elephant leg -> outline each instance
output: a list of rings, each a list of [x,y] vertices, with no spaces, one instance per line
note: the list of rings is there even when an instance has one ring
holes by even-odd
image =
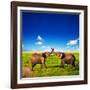
[[[70,63],[71,65],[75,67],[75,60],[74,62],[71,58]]]
[[[45,68],[47,68],[47,66],[45,62],[44,63]]]
[[[75,66],[75,62],[73,60],[72,66],[76,67]]]
[[[41,69],[45,67],[45,62],[44,58],[42,58],[41,63]]]
[[[44,63],[46,62],[42,63],[41,64],[41,69],[45,67],[46,68],[47,68],[46,64]]]
[[[76,59],[74,55],[73,57],[73,61],[72,66],[76,67],[75,66],[75,61]]]
[[[61,67],[64,67],[65,61],[63,60],[61,60]]]
[[[33,72],[33,68],[34,68],[36,64],[32,64],[32,70]]]

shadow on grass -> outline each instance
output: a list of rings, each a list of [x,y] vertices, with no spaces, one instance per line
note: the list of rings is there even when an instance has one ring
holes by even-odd
[[[46,67],[49,68],[65,68],[63,69],[69,68],[77,70],[79,70],[79,65],[77,63],[74,68],[72,65],[63,65],[65,66],[60,65],[48,66]]]
[[[60,67],[60,65],[57,65],[53,66],[47,66],[47,68],[53,68]]]

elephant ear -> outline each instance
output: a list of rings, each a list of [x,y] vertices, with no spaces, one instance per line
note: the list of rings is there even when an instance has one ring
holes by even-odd
[[[65,54],[63,53],[61,53],[61,58],[62,60],[65,56]]]

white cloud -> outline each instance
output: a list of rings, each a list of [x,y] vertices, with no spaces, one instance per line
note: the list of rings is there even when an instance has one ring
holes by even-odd
[[[38,45],[42,45],[44,43],[40,41],[39,41],[34,44]]]
[[[71,40],[66,44],[72,46],[74,45],[77,45],[78,44],[78,40],[80,39],[74,39],[76,40]]]
[[[54,50],[57,52],[63,52],[66,51],[60,48],[58,50],[58,48]]]
[[[47,46],[48,47],[44,48],[44,51],[51,51],[51,47]]]
[[[45,45],[41,46],[42,50],[45,51],[51,51],[51,47],[50,46],[46,46]]]
[[[42,48],[46,48],[46,46],[42,46]]]
[[[38,45],[42,45],[43,43],[43,39],[39,34],[37,37],[37,42],[34,44]]]
[[[37,37],[37,40],[42,41],[43,39],[39,34]]]
[[[71,40],[66,44],[67,46],[66,47],[67,51],[78,51],[79,49],[79,42],[78,44],[79,40],[80,39],[74,39],[76,40]]]
[[[42,48],[45,49],[51,49],[50,46],[47,46],[43,45]]]
[[[66,47],[67,49],[71,47],[69,46],[68,44]]]

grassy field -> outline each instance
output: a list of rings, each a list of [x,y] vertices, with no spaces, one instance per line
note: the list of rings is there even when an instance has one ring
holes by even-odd
[[[76,59],[75,63],[75,67],[71,66],[73,65],[68,65],[66,64],[65,63],[64,68],[62,68],[60,67],[61,61],[57,56],[53,55],[52,55],[49,57],[48,57],[46,62],[47,68],[43,68],[42,70],[40,64],[37,64],[34,68],[33,74],[32,77],[40,77],[55,76],[64,76],[68,75],[66,76],[73,75],[79,75],[79,52],[74,52],[73,54],[75,55]],[[27,52],[23,52],[22,55],[22,68],[25,67],[30,67],[31,68],[30,58],[32,54],[33,53]]]

